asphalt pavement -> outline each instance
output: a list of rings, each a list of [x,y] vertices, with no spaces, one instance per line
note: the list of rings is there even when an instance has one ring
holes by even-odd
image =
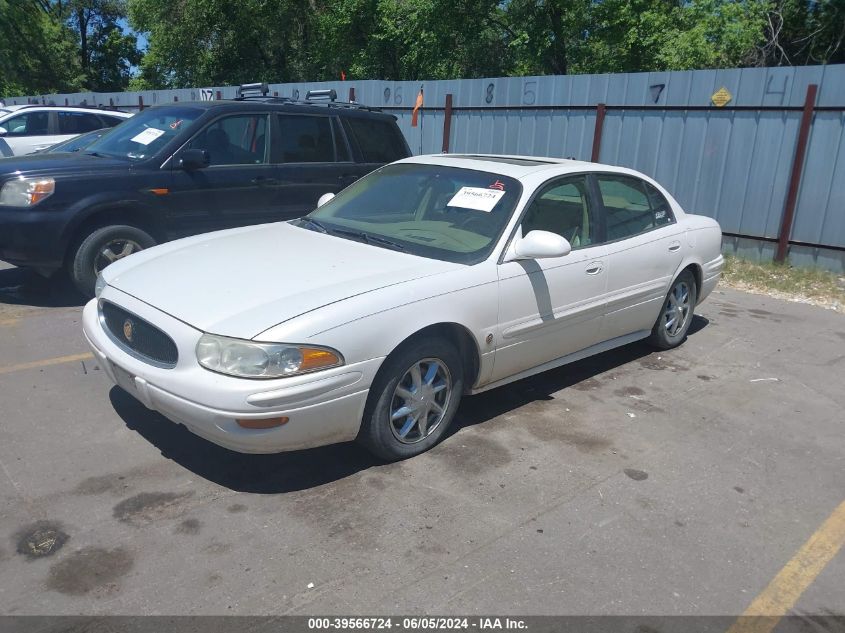
[[[430,452],[400,463],[383,464],[352,444],[270,456],[240,455],[212,445],[144,407],[108,383],[84,346],[80,327],[81,301],[64,284],[0,264],[0,501],[0,614],[636,614],[731,615],[743,613],[845,501],[845,317],[837,312],[719,288],[699,309],[687,342],[676,350],[659,353],[637,343],[463,401],[450,437]],[[784,579],[798,594],[792,614],[845,614],[845,554],[835,548],[813,576],[805,571]]]

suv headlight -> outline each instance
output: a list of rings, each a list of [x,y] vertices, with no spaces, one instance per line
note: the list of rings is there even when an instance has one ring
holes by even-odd
[[[197,359],[200,365],[210,370],[237,377],[266,379],[297,375],[342,365],[344,361],[340,353],[328,348],[276,343],[263,343],[208,334],[204,334],[200,339],[196,348]]]
[[[5,183],[0,190],[0,206],[30,207],[47,198],[55,192],[55,181],[52,177],[40,178],[31,178],[21,177]]]

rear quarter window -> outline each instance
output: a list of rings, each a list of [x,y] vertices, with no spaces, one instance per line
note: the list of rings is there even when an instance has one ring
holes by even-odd
[[[408,156],[408,151],[403,138],[397,126],[386,120],[349,117],[343,120],[347,128],[357,144],[362,156],[363,162],[372,163],[388,163]]]

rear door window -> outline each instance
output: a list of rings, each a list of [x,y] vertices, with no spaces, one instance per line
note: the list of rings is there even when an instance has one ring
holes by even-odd
[[[635,236],[675,221],[666,200],[652,187],[643,181],[634,177],[603,174],[597,174],[596,177],[602,198],[606,227],[606,241],[613,241]]]
[[[358,145],[363,161],[367,163],[389,163],[407,157],[408,152],[401,134],[395,126],[386,120],[352,117],[346,117],[344,121]]]
[[[99,115],[99,119],[100,119],[102,123],[101,128],[109,127],[113,127],[127,119],[124,118],[105,115]]]
[[[96,130],[104,127],[100,118],[95,114],[83,112],[68,112],[58,111],[59,134],[81,134],[87,132]]]
[[[335,144],[329,117],[291,114],[278,114],[281,162],[288,163],[322,163],[335,162]]]

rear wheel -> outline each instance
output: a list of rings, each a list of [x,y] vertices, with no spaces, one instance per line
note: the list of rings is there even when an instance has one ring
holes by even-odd
[[[694,310],[697,300],[697,289],[694,275],[688,270],[684,270],[674,281],[668,293],[649,340],[651,344],[660,349],[670,349],[679,345],[684,341],[694,315]]]
[[[97,275],[108,265],[139,251],[155,245],[155,240],[148,234],[139,228],[128,225],[112,225],[97,229],[80,242],[72,256],[69,269],[71,279],[80,292],[89,297],[93,296]]]
[[[385,362],[372,386],[357,441],[378,457],[391,461],[407,458],[422,453],[433,446],[444,436],[457,410],[463,390],[463,364],[455,347],[445,339],[436,338],[413,341],[397,349]]]

